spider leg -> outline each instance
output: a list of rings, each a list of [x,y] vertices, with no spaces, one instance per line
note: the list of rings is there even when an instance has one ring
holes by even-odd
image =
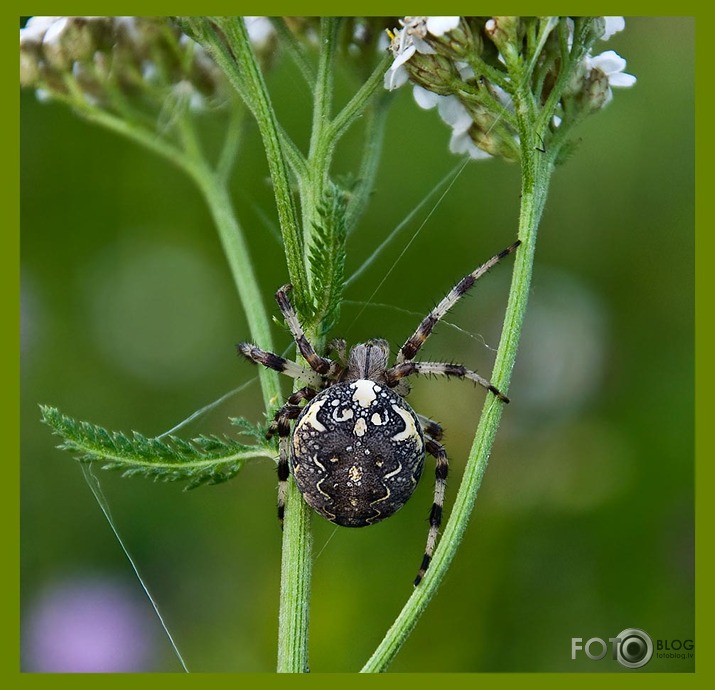
[[[429,518],[430,525],[424,555],[417,575],[414,581],[414,586],[418,586],[423,578],[432,558],[436,544],[442,517],[446,483],[448,472],[448,459],[445,448],[431,436],[430,429],[434,430],[438,436],[442,437],[442,428],[438,423],[425,419],[430,425],[424,428],[426,439],[426,450],[436,459],[434,499]],[[420,422],[424,424],[421,417]]]
[[[517,241],[491,258],[457,283],[452,289],[422,321],[415,332],[401,347],[396,360],[398,365],[403,362],[410,361],[414,358],[432,332],[435,326],[459,300],[474,284],[479,278],[497,263],[516,249],[521,242]]]
[[[293,378],[300,379],[310,384],[314,387],[319,388],[322,386],[322,379],[318,373],[312,370],[301,366],[296,363],[271,352],[265,351],[250,343],[239,343],[237,346],[237,352],[253,362],[287,375]]]
[[[284,405],[275,413],[274,419],[265,435],[269,439],[278,433],[279,439],[282,435],[281,431],[286,430],[280,425],[284,424],[288,425],[288,435],[290,432],[289,421],[297,418],[303,408],[299,406],[300,402],[312,400],[317,394],[316,390],[310,386],[306,386],[291,394]]]
[[[287,482],[290,474],[289,465],[290,422],[298,417],[303,408],[299,406],[300,401],[312,399],[318,393],[313,389],[309,387],[304,387],[291,395],[286,402],[276,413],[273,421],[266,435],[269,439],[277,433],[279,440],[279,457],[277,469],[278,483],[277,514],[282,529],[285,509],[285,499],[287,488]]]
[[[415,374],[421,374],[426,375],[430,374],[450,376],[468,379],[484,387],[505,403],[509,403],[509,398],[498,390],[492,383],[477,373],[458,364],[431,362],[415,362],[409,361],[397,364],[386,371],[385,377],[390,387],[394,387],[403,378]]]
[[[341,364],[346,366],[347,362],[347,345],[345,340],[341,338],[336,338],[329,342],[326,347],[326,353],[334,352],[336,353]]]
[[[308,340],[287,294],[293,287],[289,284],[281,287],[276,293],[275,298],[279,306],[299,350],[301,354],[313,370],[322,375],[327,374],[334,367],[334,363],[331,359],[324,358],[318,355],[312,345]]]
[[[440,442],[443,436],[443,428],[439,423],[425,416],[418,413],[415,413],[422,427],[424,433],[434,440]]]

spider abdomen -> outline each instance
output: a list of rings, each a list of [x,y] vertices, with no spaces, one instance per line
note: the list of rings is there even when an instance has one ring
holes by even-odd
[[[360,527],[375,523],[393,514],[410,498],[422,473],[425,448],[422,428],[414,412],[402,397],[387,388],[367,379],[336,384],[319,393],[303,410],[297,420],[292,438],[290,464],[297,486],[310,506],[330,521],[343,526]]]

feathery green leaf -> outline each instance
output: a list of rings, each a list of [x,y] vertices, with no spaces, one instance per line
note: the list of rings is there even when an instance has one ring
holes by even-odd
[[[258,444],[246,445],[224,435],[202,435],[186,440],[173,435],[149,438],[137,432],[128,433],[111,431],[85,421],[78,421],[59,412],[55,407],[41,405],[42,419],[64,441],[57,447],[75,453],[79,462],[102,462],[102,469],[120,470],[123,476],[141,476],[163,481],[187,481],[186,490],[205,484],[217,484],[234,477],[248,460],[259,457],[275,457],[275,451],[262,439]],[[244,420],[237,420],[233,423],[242,428],[240,432],[261,438],[260,430]]]
[[[326,334],[336,322],[339,316],[341,299],[345,281],[344,277],[346,229],[346,215],[348,195],[334,183],[330,183],[326,188],[325,196],[317,209],[321,221],[314,224],[315,230],[310,248],[309,257],[313,279],[312,292],[318,300],[314,310],[315,322],[320,324],[321,334]]]

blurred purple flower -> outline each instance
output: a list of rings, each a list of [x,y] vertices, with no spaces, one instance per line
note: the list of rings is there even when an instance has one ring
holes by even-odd
[[[23,620],[22,670],[30,672],[71,673],[113,673],[149,671],[154,653],[153,639],[149,631],[150,617],[140,598],[125,587],[110,578],[84,576],[51,584],[32,601]]]

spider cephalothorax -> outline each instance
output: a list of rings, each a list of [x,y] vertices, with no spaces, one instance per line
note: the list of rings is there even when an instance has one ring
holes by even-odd
[[[413,361],[415,357],[437,323],[486,271],[519,246],[519,240],[464,277],[420,324],[415,332],[400,348],[394,366],[389,366],[389,346],[386,340],[375,339],[356,345],[346,358],[346,343],[342,340],[332,341],[327,350],[337,352],[337,361],[318,355],[306,336],[288,297],[289,284],[279,289],[275,296],[300,353],[310,369],[248,343],[238,344],[238,351],[252,361],[301,380],[307,384],[292,394],[276,414],[268,433],[279,437],[278,476],[279,480],[278,515],[283,520],[286,483],[291,473],[306,502],[321,515],[339,525],[357,527],[373,524],[391,515],[404,505],[412,494],[422,473],[426,452],[436,459],[434,498],[426,549],[415,584],[419,584],[431,560],[441,522],[448,463],[446,452],[441,443],[442,429],[439,424],[414,412],[403,398],[410,391],[406,378],[414,374],[435,374],[469,379],[483,386],[503,402],[509,399],[482,376],[458,364]]]

